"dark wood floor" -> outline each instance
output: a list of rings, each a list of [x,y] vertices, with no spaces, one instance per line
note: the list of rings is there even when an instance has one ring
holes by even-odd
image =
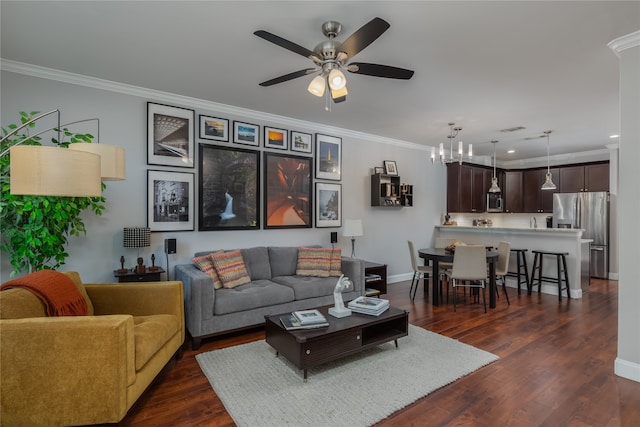
[[[451,305],[432,307],[420,289],[414,304],[408,297],[409,282],[390,284],[387,297],[393,305],[410,311],[410,323],[461,341],[498,355],[500,360],[423,398],[378,424],[382,426],[564,426],[640,426],[640,384],[615,376],[613,371],[617,348],[617,281],[592,280],[590,291],[580,300],[563,300],[559,304],[557,296],[535,294],[531,296],[509,289],[511,305],[507,306],[503,295],[498,301],[498,307],[484,315],[481,305],[460,303],[455,314]],[[170,362],[152,386],[144,393],[120,425],[126,426],[234,426],[233,421],[203,375],[194,357],[198,353],[263,339],[265,332],[259,328],[246,332],[204,342],[198,352],[186,350],[181,360]]]

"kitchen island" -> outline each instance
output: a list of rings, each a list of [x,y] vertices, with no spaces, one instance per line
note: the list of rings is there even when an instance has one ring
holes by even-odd
[[[566,256],[568,274],[570,285],[570,297],[577,299],[582,298],[583,290],[581,284],[581,264],[584,241],[582,237],[583,230],[579,229],[495,227],[487,226],[436,226],[435,237],[456,239],[465,243],[497,247],[500,241],[506,241],[511,243],[511,248],[518,249],[529,249],[525,254],[530,275],[533,263],[533,250],[538,250],[556,252],[566,252],[570,255]],[[543,276],[551,276],[556,277],[556,261],[550,259],[543,264]],[[541,292],[556,295],[558,294],[557,284],[543,282]],[[512,252],[509,271],[515,271],[515,257]],[[508,277],[507,286],[517,287],[515,281]]]

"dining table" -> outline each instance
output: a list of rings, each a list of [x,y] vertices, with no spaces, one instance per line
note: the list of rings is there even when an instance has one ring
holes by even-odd
[[[433,273],[432,276],[432,304],[436,306],[440,305],[440,296],[438,282],[439,262],[453,262],[454,256],[454,252],[441,248],[423,248],[418,250],[419,257],[423,259],[426,266],[431,265]],[[496,308],[496,291],[495,268],[495,264],[498,258],[498,253],[488,248],[486,249],[486,258],[489,269],[489,308]],[[423,278],[423,285],[426,296],[428,289],[428,281]]]

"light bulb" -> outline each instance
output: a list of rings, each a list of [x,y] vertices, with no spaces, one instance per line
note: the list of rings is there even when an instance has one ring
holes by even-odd
[[[326,86],[324,77],[320,76],[316,76],[310,83],[308,87],[308,91],[312,94],[318,97],[324,96],[323,95],[325,90],[325,86]]]
[[[330,71],[329,76],[329,86],[334,90],[339,90],[343,88],[346,84],[346,78],[342,72],[339,69],[335,68]]]

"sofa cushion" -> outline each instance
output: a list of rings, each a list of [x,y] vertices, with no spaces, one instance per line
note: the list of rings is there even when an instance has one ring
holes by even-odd
[[[34,294],[28,290],[21,288],[10,288],[0,292],[0,319],[17,319],[37,317],[47,317],[47,310],[45,304]]]
[[[269,253],[266,247],[251,247],[253,248],[241,249],[241,251],[245,266],[252,281],[264,279],[267,280],[271,279],[271,267],[269,257]]]
[[[223,287],[222,283],[217,273],[210,253],[208,254],[194,257],[192,260],[197,267],[203,272],[212,278],[213,289],[219,289]],[[225,252],[221,250],[220,252]]]
[[[74,271],[68,271],[66,272],[61,272],[64,274],[75,284],[78,290],[81,294],[85,300],[87,305],[87,315],[91,316],[94,315],[94,308],[92,303],[88,295],[80,276],[78,272]]]
[[[148,316],[134,316],[135,367],[137,372],[146,364],[157,351],[161,349],[180,328],[180,324],[176,315],[168,314],[160,314]]]
[[[268,248],[272,277],[294,275],[296,272],[298,252],[298,247],[270,247]]]
[[[250,283],[237,286],[231,289],[221,289],[217,291],[214,306],[214,315],[221,315],[249,310],[261,307],[271,306],[290,302],[294,300],[294,290],[289,287],[280,285],[268,280],[257,280]]]
[[[277,283],[288,287],[292,289],[297,301],[310,298],[332,295],[337,282],[336,277],[320,277],[295,275],[293,276],[284,276],[274,277],[272,280]]]
[[[243,257],[240,250],[234,250],[226,252],[217,252],[211,255],[217,273],[222,283],[224,288],[230,288],[250,282],[251,280],[246,269]]]
[[[334,276],[338,277],[342,275],[342,261],[341,257],[342,257],[340,248],[334,248],[332,251],[330,261],[330,269],[329,276]]]
[[[321,248],[299,247],[298,251],[296,275],[307,276],[328,277],[330,273],[332,249],[330,248]]]

